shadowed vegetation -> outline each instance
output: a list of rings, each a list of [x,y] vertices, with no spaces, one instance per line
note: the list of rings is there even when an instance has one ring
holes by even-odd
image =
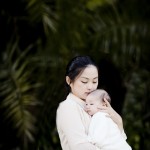
[[[56,110],[60,101],[62,101],[65,97],[64,81],[65,77],[65,66],[71,58],[77,55],[91,55],[99,65],[100,71],[99,87],[106,89],[112,98],[112,105],[117,112],[121,114],[124,121],[124,127],[128,137],[127,140],[134,150],[149,150],[150,128],[150,113],[149,109],[150,103],[150,78],[150,60],[149,41],[150,37],[149,20],[150,6],[148,0],[120,0],[80,0],[76,1],[72,0],[1,0],[0,5],[0,84],[0,149],[5,150],[61,150],[60,144],[55,124]]]

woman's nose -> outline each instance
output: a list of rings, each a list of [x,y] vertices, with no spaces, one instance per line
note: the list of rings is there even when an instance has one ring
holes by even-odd
[[[88,83],[90,84],[87,84],[87,87],[90,91],[93,87],[93,84],[92,83]]]

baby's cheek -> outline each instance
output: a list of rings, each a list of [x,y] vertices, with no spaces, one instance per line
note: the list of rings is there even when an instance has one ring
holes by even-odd
[[[87,108],[85,107],[84,106],[84,111],[87,112]]]

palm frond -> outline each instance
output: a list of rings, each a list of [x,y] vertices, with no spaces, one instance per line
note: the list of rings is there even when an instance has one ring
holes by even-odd
[[[28,143],[34,141],[34,134],[36,130],[35,124],[36,120],[34,112],[35,112],[35,107],[33,107],[38,105],[38,101],[35,94],[34,90],[40,86],[40,84],[36,83],[33,82],[32,76],[31,76],[34,69],[34,68],[30,67],[29,69],[30,61],[29,55],[27,55],[27,54],[30,48],[29,49],[27,48],[23,53],[16,55],[17,46],[16,42],[13,46],[12,44],[12,49],[7,49],[7,50],[4,55],[5,55],[9,56],[7,58],[3,59],[3,65],[0,66],[2,74],[0,76],[1,85],[0,90],[0,97],[2,97],[1,106],[1,108],[4,108],[5,112],[4,112],[6,119],[6,121],[11,120],[8,122],[11,122],[15,130],[16,128],[17,132],[16,134],[17,134],[20,139],[22,139],[22,145],[24,145],[24,147],[27,147]],[[10,46],[7,47],[10,48]]]
[[[55,32],[56,30],[56,23],[57,17],[56,12],[55,14],[53,9],[54,5],[54,1],[51,3],[47,3],[46,1],[40,0],[29,0],[27,5],[27,9],[28,13],[30,16],[30,22],[33,24],[38,23],[42,23],[43,25],[44,30],[46,35],[49,34],[50,31]]]

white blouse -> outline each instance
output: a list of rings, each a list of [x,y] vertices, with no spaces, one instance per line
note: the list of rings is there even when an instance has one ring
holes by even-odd
[[[59,108],[58,106],[57,112],[56,123],[59,136],[61,144],[63,150],[100,150],[99,148],[88,141],[88,135],[87,137],[90,120],[91,119],[89,115],[84,111],[85,102],[77,97],[71,93],[67,96],[67,99],[60,103]]]

